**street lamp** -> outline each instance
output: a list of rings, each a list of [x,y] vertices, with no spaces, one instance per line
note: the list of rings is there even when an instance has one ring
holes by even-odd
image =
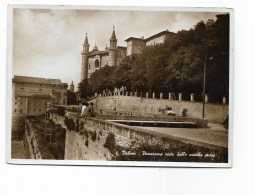
[[[203,80],[203,101],[202,114],[202,118],[206,118],[204,117],[205,113],[205,96],[206,82],[206,68],[207,62],[207,57],[205,54],[204,63]],[[208,58],[210,60],[214,59],[212,58],[214,57],[209,57],[211,58]]]
[[[224,52],[222,52],[216,55],[216,56],[207,58],[208,56],[205,55],[204,61],[204,65],[203,80],[203,103],[202,114],[202,118],[205,118],[205,98],[206,82],[206,73],[207,59],[210,60],[211,60],[215,57],[216,57],[220,55],[226,56],[227,54]]]

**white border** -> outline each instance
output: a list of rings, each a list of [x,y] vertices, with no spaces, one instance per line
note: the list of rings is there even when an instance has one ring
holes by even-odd
[[[7,52],[7,93],[6,97],[7,103],[7,118],[6,142],[7,147],[6,156],[6,162],[12,164],[26,164],[49,165],[87,165],[100,166],[139,166],[152,167],[223,167],[231,167],[232,163],[233,143],[232,144],[233,118],[233,73],[234,51],[233,38],[234,40],[233,31],[234,27],[233,14],[233,9],[229,8],[203,8],[199,7],[195,8],[181,7],[152,7],[110,6],[71,6],[67,5],[63,6],[49,5],[9,5],[8,10],[8,21]],[[155,11],[177,11],[200,12],[224,12],[229,13],[230,17],[230,30],[229,71],[229,83],[230,81],[229,90],[229,113],[231,113],[229,119],[228,146],[228,163],[207,163],[185,162],[168,162],[126,161],[108,161],[76,160],[41,160],[19,159],[11,159],[11,127],[12,87],[12,48],[13,38],[12,33],[13,25],[12,21],[13,17],[13,8],[29,8],[52,9],[76,9],[99,10],[132,10]]]

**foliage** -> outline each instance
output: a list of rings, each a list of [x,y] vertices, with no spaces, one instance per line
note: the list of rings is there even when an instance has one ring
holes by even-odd
[[[216,20],[210,19],[206,22],[202,21],[198,22],[194,27],[189,30],[183,30],[169,36],[163,44],[145,47],[142,54],[128,56],[122,61],[118,67],[111,67],[107,66],[94,72],[91,76],[89,80],[79,83],[80,94],[87,94],[82,97],[92,96],[95,92],[99,93],[106,92],[115,88],[119,88],[124,87],[124,90],[142,92],[154,92],[158,93],[162,92],[166,94],[172,92],[176,94],[180,92],[183,94],[183,99],[189,99],[190,93],[195,93],[196,100],[201,101],[203,88],[203,71],[205,60],[207,65],[206,78],[206,92],[209,96],[211,102],[221,102],[223,96],[228,98],[229,90],[229,14],[221,14],[216,16]],[[86,88],[81,87],[86,85]]]
[[[109,133],[106,138],[104,145],[104,147],[110,150],[111,151],[113,151],[115,148],[116,142],[115,141],[115,137],[114,133],[110,132]]]
[[[89,143],[88,139],[86,139],[85,144],[88,148],[89,145]]]
[[[69,130],[74,130],[76,126],[76,125],[72,118],[65,117],[64,121],[65,123],[65,124]]]
[[[88,99],[92,94],[91,87],[89,85],[89,81],[86,79],[85,79],[78,84],[79,94],[81,98],[83,98]]]
[[[97,136],[97,135],[96,131],[94,131],[91,137],[91,140],[94,141],[96,140]]]
[[[56,113],[61,116],[65,116],[65,108],[62,106],[57,106],[56,109],[57,109]]]
[[[67,105],[76,105],[77,104],[77,100],[76,95],[74,92],[68,91],[67,92]]]

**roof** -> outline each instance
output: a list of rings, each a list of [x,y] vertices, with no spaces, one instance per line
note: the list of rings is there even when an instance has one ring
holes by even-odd
[[[117,48],[123,49],[127,49],[127,47],[121,46],[117,46]]]
[[[84,43],[85,45],[89,45],[87,36],[87,32],[86,35]]]
[[[12,82],[16,83],[20,82],[21,83],[31,83],[46,84],[62,84],[61,80],[60,79],[56,79],[44,78],[36,77],[20,76],[14,75],[14,79],[13,77]]]
[[[115,27],[113,27],[113,31],[111,36],[111,40],[116,40]]]
[[[151,40],[157,37],[159,37],[163,35],[172,35],[176,33],[170,32],[167,30],[164,31],[160,32],[151,36],[144,40],[146,41],[146,42]]]
[[[107,51],[91,51],[89,54],[89,56],[102,55],[107,55],[110,53]]]
[[[125,40],[127,42],[131,40],[135,40],[146,41],[144,39],[140,38],[133,37],[129,37],[129,38]]]

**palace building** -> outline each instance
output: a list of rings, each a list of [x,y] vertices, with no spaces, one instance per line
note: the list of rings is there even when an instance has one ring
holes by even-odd
[[[89,47],[90,47],[87,34],[87,32],[85,38],[83,45],[83,49],[81,53],[82,57],[81,74],[81,81],[89,78],[91,74],[97,70],[102,68],[105,66],[118,66],[123,59],[127,56],[134,54],[141,54],[144,48],[150,46],[161,44],[165,41],[167,37],[174,35],[174,33],[167,30],[156,34],[145,39],[143,38],[130,37],[124,41],[128,42],[127,43],[127,47],[119,46],[117,44],[117,40],[115,30],[113,26],[113,31],[111,36],[109,40],[110,42],[110,46],[105,48],[105,49],[100,51],[96,45],[94,47],[90,52]]]
[[[19,76],[15,75],[12,81],[12,124],[13,134],[19,127],[19,125],[23,123],[24,117],[31,116],[35,116],[40,115],[44,113],[49,109],[51,104],[66,105],[67,101],[67,87],[68,87],[67,83],[62,83],[60,79],[51,79],[35,77]]]

